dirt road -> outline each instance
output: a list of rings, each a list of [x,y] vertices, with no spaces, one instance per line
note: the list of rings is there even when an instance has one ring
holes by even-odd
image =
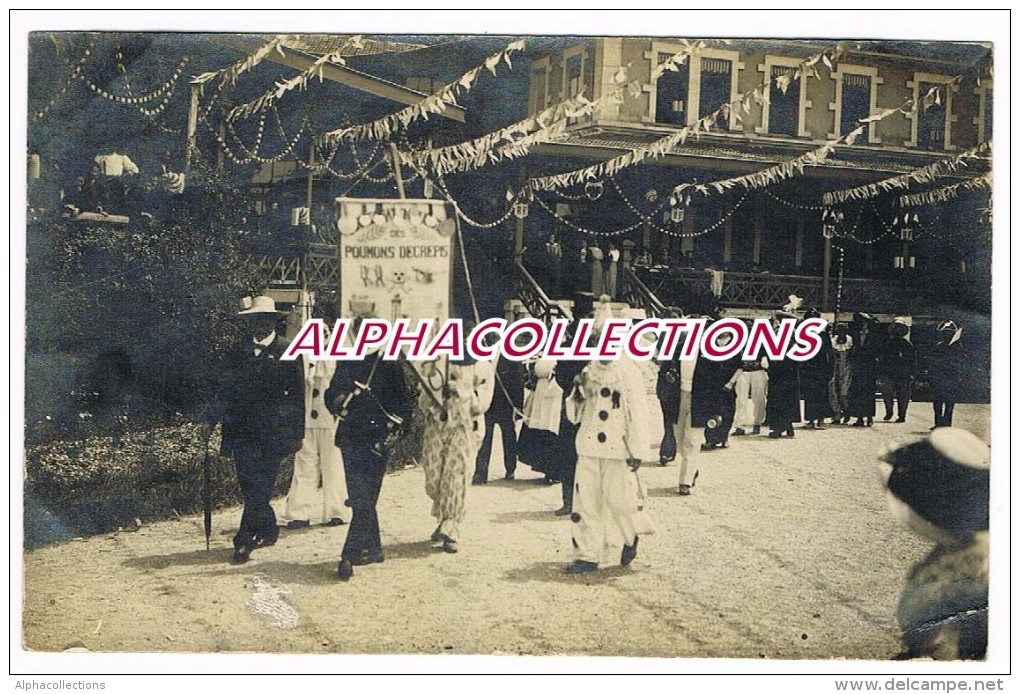
[[[283,531],[277,546],[256,551],[246,566],[229,565],[231,537],[240,515],[237,508],[215,514],[212,551],[205,551],[200,518],[192,517],[38,549],[24,554],[24,646],[31,650],[60,651],[74,646],[99,651],[597,655],[687,657],[887,659],[899,650],[894,610],[906,571],[929,547],[893,521],[877,481],[875,452],[888,441],[903,442],[928,433],[930,406],[917,403],[905,425],[879,422],[871,429],[832,427],[822,432],[798,430],[794,439],[732,438],[730,448],[703,454],[698,482],[691,497],[676,497],[677,468],[647,464],[641,471],[657,533],[643,540],[635,563],[577,577],[562,573],[571,556],[570,520],[552,515],[559,504],[559,487],[546,487],[528,467],[520,467],[517,481],[496,480],[469,489],[469,514],[458,555],[443,554],[427,539],[433,528],[421,469],[409,468],[386,477],[380,508],[386,562],[359,568],[350,583],[337,581],[335,570],[346,527]],[[957,409],[957,423],[988,439],[988,407],[963,405]],[[490,473],[502,477],[502,465],[497,456]]]

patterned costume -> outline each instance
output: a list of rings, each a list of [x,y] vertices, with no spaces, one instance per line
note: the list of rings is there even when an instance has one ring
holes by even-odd
[[[579,425],[576,440],[578,457],[574,488],[572,521],[576,561],[568,570],[575,572],[594,570],[600,562],[605,548],[622,544],[625,548],[620,562],[627,565],[636,553],[638,535],[652,532],[650,520],[642,509],[637,479],[628,463],[649,457],[650,445],[643,376],[633,363],[624,358],[607,362],[593,362],[584,369],[566,403],[568,418]]]
[[[447,552],[455,552],[460,535],[460,525],[465,515],[468,476],[474,468],[476,457],[484,430],[483,415],[490,405],[493,395],[494,380],[491,362],[477,362],[469,364],[450,363],[443,401],[445,411],[438,408],[427,394],[421,394],[420,403],[425,419],[422,449],[422,459],[426,480],[426,492],[432,501],[432,515],[438,520],[438,526],[433,534],[433,540],[442,541]]]

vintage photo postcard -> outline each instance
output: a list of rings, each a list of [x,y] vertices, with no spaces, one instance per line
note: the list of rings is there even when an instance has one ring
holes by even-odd
[[[1008,332],[1008,162],[992,155],[1009,137],[1008,12],[725,11],[690,20],[684,12],[501,13],[224,13],[24,14],[12,29],[12,159],[12,288],[23,299],[11,372],[24,374],[12,421],[12,644],[24,672],[153,672],[216,653],[215,671],[276,672],[267,655],[311,657],[308,672],[381,667],[363,656],[396,656],[390,671],[615,671],[826,674],[871,673],[880,688],[909,688],[906,677],[949,672],[966,679],[1009,671],[1008,365],[991,340]]]

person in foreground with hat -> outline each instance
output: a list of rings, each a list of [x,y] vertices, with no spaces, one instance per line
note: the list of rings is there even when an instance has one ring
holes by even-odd
[[[945,427],[936,429],[926,439],[888,450],[882,458],[880,473],[891,511],[904,524],[919,535],[935,542],[935,548],[910,571],[897,608],[897,618],[902,629],[903,651],[895,659],[930,658],[938,660],[983,659],[987,651],[988,621],[990,456],[988,446],[971,433],[961,429]]]
[[[244,507],[239,529],[233,539],[234,551],[232,563],[246,563],[255,549],[275,544],[279,533],[275,514],[270,503],[282,458],[295,453],[300,448],[305,432],[302,368],[300,362],[280,360],[288,345],[275,331],[282,313],[277,311],[274,300],[267,296],[256,296],[237,315],[244,324],[246,336],[234,348],[227,360],[218,391],[212,419],[223,423],[221,453],[234,457]]]
[[[391,449],[396,440],[409,426],[412,414],[412,406],[405,389],[405,378],[399,361],[383,359],[381,350],[358,361],[343,361],[335,370],[324,397],[329,409],[339,420],[335,435],[335,443],[341,450],[348,495],[347,503],[352,515],[337,571],[340,579],[347,582],[353,575],[353,567],[382,562],[384,558],[381,543],[377,504]],[[360,322],[356,319],[355,329],[360,329]]]

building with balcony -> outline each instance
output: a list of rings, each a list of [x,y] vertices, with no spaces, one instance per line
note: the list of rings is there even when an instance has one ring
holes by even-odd
[[[581,168],[648,147],[683,128],[698,125],[698,131],[660,156],[577,186],[539,193],[544,203],[524,221],[521,245],[528,247],[523,260],[542,285],[562,283],[562,267],[551,274],[540,250],[554,234],[565,257],[580,253],[581,244],[629,246],[631,263],[663,302],[683,301],[693,294],[710,292],[721,305],[736,309],[773,308],[792,292],[825,310],[868,310],[881,313],[937,314],[948,304],[986,312],[990,304],[991,227],[988,190],[965,191],[940,203],[902,208],[899,196],[960,184],[990,171],[990,150],[979,146],[992,140],[992,47],[978,44],[899,42],[815,42],[784,40],[710,40],[608,37],[583,39],[531,60],[527,112],[534,116],[552,104],[583,92],[592,101],[619,90],[622,82],[638,79],[642,86],[602,104],[594,113],[569,120],[565,133],[535,148],[525,165],[527,178]],[[824,194],[883,181],[929,167],[976,148],[980,150],[962,166],[900,188],[826,205]],[[837,144],[828,156],[761,187],[736,186],[720,192],[706,185],[792,161],[829,142]],[[667,200],[675,185],[693,184],[677,206]],[[686,56],[656,76],[655,68],[680,53]],[[863,132],[850,143],[843,139],[869,117]],[[717,112],[726,103],[746,106]]]

